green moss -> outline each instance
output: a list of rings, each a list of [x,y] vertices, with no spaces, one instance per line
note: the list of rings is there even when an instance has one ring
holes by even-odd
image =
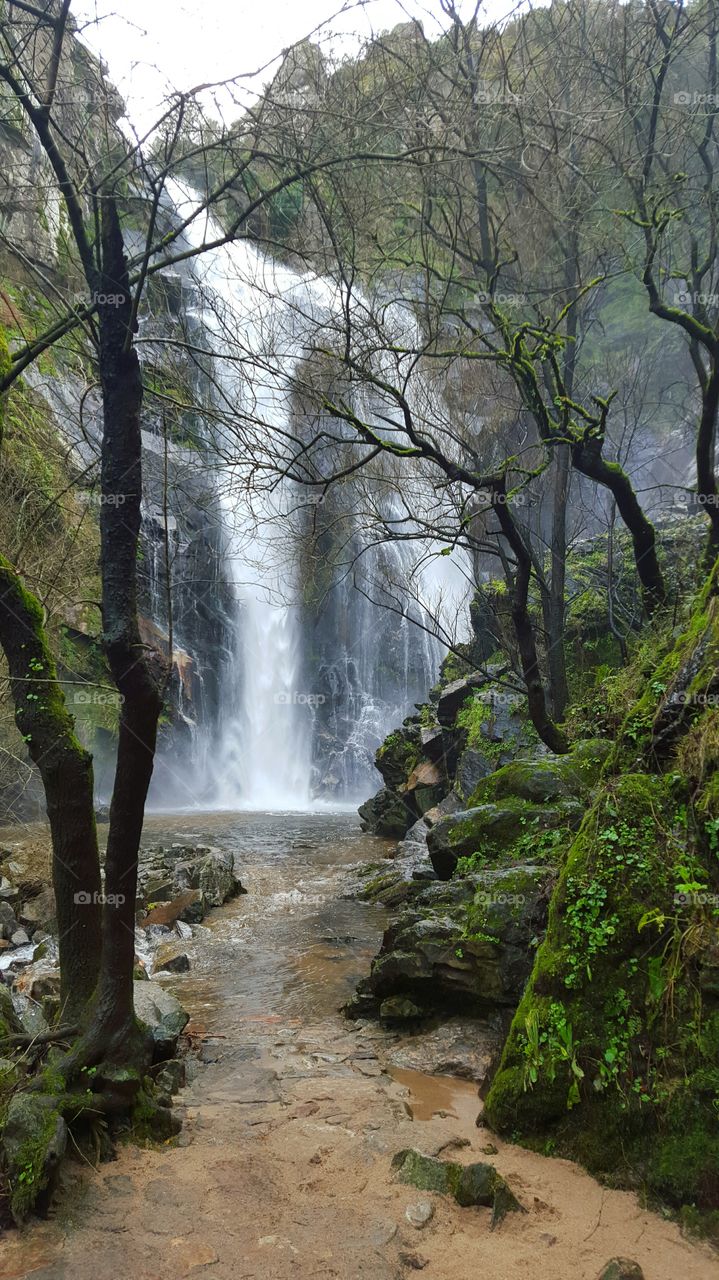
[[[3,1139],[10,1192],[10,1206],[16,1222],[22,1222],[34,1208],[39,1198],[47,1191],[59,1160],[64,1153],[66,1132],[58,1099],[39,1092],[24,1092],[13,1095],[3,1119]]]
[[[702,874],[701,854],[693,844],[694,827],[675,775],[635,773],[607,779],[572,844],[551,901],[547,934],[539,949],[530,981],[517,1011],[484,1111],[491,1125],[537,1146],[551,1137],[553,1149],[581,1160],[593,1171],[621,1185],[638,1182],[674,1205],[695,1204],[711,1210],[719,1205],[719,1181],[716,1176],[719,1135],[719,1074],[715,1068],[719,1031],[714,1014],[701,1015],[701,996],[692,949],[686,949],[687,925],[675,900],[679,881]]]
[[[389,734],[377,751],[375,757],[376,765],[388,786],[397,787],[404,785],[421,757],[417,733],[408,734],[407,730],[399,729]]]
[[[484,729],[491,723],[492,717],[491,705],[485,699],[474,697],[467,700],[461,708],[456,719],[456,726],[466,732],[467,738],[467,746],[473,748],[480,746],[486,751],[493,747],[497,748],[497,755],[501,749],[501,744],[491,743]]]
[[[134,1141],[165,1142],[179,1132],[180,1124],[168,1106],[159,1105],[154,1085],[149,1077],[144,1080],[143,1085],[136,1097],[131,1116],[131,1133]]]

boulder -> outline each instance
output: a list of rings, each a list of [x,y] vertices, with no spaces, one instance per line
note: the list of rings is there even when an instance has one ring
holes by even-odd
[[[13,1217],[17,1223],[23,1222],[33,1208],[46,1206],[51,1196],[57,1171],[67,1146],[67,1126],[57,1107],[56,1100],[44,1094],[22,1091],[14,1094],[8,1106],[2,1137],[6,1169],[11,1190],[10,1200]]]
[[[221,905],[237,894],[244,891],[240,881],[234,872],[234,860],[232,852],[211,847],[204,856],[196,863],[191,875],[191,885],[198,888],[208,906],[216,907]]]
[[[639,1264],[632,1260],[621,1257],[615,1257],[608,1262],[599,1275],[598,1280],[644,1280],[644,1274]]]
[[[478,784],[491,773],[496,766],[496,757],[480,747],[467,747],[461,754],[457,762],[455,774],[455,785],[459,794],[464,797],[471,796]]]
[[[541,832],[566,826],[572,829],[578,828],[584,813],[584,806],[570,799],[560,801],[555,804],[533,804],[512,795],[503,800],[493,803],[485,803],[442,819],[431,828],[428,837],[428,848],[433,867],[440,879],[448,880],[454,874],[459,858],[482,852],[493,858],[508,850],[517,839],[533,831]]]
[[[561,764],[545,759],[515,760],[505,765],[479,784],[471,800],[471,805],[477,805],[485,801],[498,801],[515,796],[532,804],[543,804],[569,798],[575,793],[564,776]]]
[[[484,1206],[492,1208],[492,1229],[509,1212],[523,1210],[507,1183],[492,1165],[478,1162],[466,1166],[424,1155],[415,1149],[403,1149],[392,1158],[392,1166],[400,1182],[423,1190],[451,1196],[461,1207]]]
[[[234,871],[234,859],[231,852],[212,846],[189,846],[176,844],[169,848],[160,847],[142,850],[139,877],[140,895],[150,908],[141,926],[156,923],[172,925],[178,917],[188,922],[200,922],[208,909],[221,905],[234,895],[245,891]],[[182,901],[180,912],[176,912],[176,905]],[[186,896],[193,892],[197,893],[195,899]]]
[[[160,946],[155,954],[153,967],[155,971],[162,970],[175,973],[188,972],[191,966],[189,956],[179,948],[177,943],[165,943]]]
[[[23,1033],[23,1028],[15,1009],[9,988],[0,981],[0,1042],[8,1037]]]
[[[382,946],[348,1011],[354,1016],[370,1016],[391,999],[407,1000],[424,1012],[455,1010],[474,1014],[493,1009],[511,1008],[520,998],[533,963],[532,939],[544,929],[552,871],[544,866],[522,865],[480,872],[463,879],[419,885],[397,920],[385,931]]]
[[[155,1060],[162,1061],[174,1057],[178,1039],[190,1017],[182,1007],[179,1001],[154,980],[133,982],[135,1011],[139,1020],[147,1025],[151,1032],[155,1046]]]
[[[407,779],[404,790],[407,794],[420,789],[429,789],[439,787],[446,791],[446,784],[443,771],[438,763],[427,760],[420,763],[413,768]]]
[[[402,1022],[415,1020],[424,1016],[423,1011],[412,1001],[405,997],[393,996],[382,1001],[379,1010],[380,1020],[387,1022]]]
[[[170,902],[156,907],[149,911],[140,922],[140,928],[147,928],[153,925],[171,926],[179,918],[188,921],[196,922],[202,919],[204,915],[204,904],[202,896],[198,889],[193,888],[185,891]]]
[[[8,902],[12,905],[18,902],[20,895],[19,890],[6,876],[0,876],[0,901],[4,901]]]
[[[15,982],[15,989],[35,1003],[40,1003],[47,997],[59,1000],[60,992],[60,972],[59,967],[43,960],[30,964],[20,973]]]
[[[7,940],[11,940],[13,934],[19,929],[19,925],[12,908],[8,902],[0,900],[0,937]]]
[[[177,1093],[185,1085],[186,1073],[185,1063],[180,1059],[170,1059],[163,1062],[153,1070],[152,1074],[157,1087],[161,1092],[171,1096]]]
[[[37,894],[23,904],[18,910],[18,918],[20,923],[29,927],[32,933],[38,928],[51,932],[56,931],[56,905],[54,892],[50,886],[44,885]]]
[[[379,835],[401,838],[415,821],[417,816],[413,808],[396,792],[383,788],[373,797],[360,806],[358,811],[361,819],[361,830]]]
[[[455,680],[446,685],[440,694],[437,706],[437,717],[440,727],[449,728],[453,726],[460,710],[467,698],[478,688],[487,683],[487,677],[481,673],[476,671],[463,678]]]
[[[437,763],[443,760],[445,752],[445,745],[444,734],[442,728],[438,726],[429,728],[422,728],[420,732],[420,743],[422,750],[422,755],[428,760]]]
[[[142,892],[146,903],[156,904],[171,901],[177,892],[176,882],[171,876],[158,873],[142,878]]]
[[[420,725],[410,721],[388,735],[377,751],[375,757],[375,764],[387,788],[394,791],[404,786],[411,772],[420,759]]]
[[[505,765],[478,784],[470,798],[470,806],[476,806],[486,802],[495,802],[514,797],[538,804],[551,803],[570,798],[586,798],[598,781],[601,770],[611,749],[611,743],[605,740],[591,740],[579,744],[572,752],[564,756],[549,755],[538,759],[518,759]]]
[[[430,809],[425,812],[422,816],[424,823],[429,827],[433,826],[444,817],[462,810],[464,806],[454,791],[450,791],[446,796]]]

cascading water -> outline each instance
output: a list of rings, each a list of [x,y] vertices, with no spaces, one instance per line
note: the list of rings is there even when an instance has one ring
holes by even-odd
[[[210,801],[215,808],[304,809],[310,804],[311,752],[311,704],[299,684],[301,668],[300,611],[296,600],[297,586],[290,558],[283,553],[283,524],[289,501],[285,485],[266,484],[240,462],[230,462],[220,488],[237,609],[236,649],[221,709],[219,736],[210,765]],[[272,370],[281,362],[284,377],[300,354],[288,321],[292,297],[300,282],[296,273],[268,261],[245,239],[202,253],[193,266],[205,339],[213,355],[212,379],[222,405],[235,407],[240,422],[251,417],[281,431],[289,413],[286,388]],[[222,236],[210,218],[194,221],[186,231],[193,246]],[[179,213],[197,207],[197,198],[175,181],[167,186]],[[221,451],[236,457],[240,441],[216,439]]]
[[[293,372],[307,351],[308,336],[336,313],[338,291],[330,281],[297,272],[264,256],[250,241],[242,240],[203,252],[192,263],[194,310],[216,412],[208,428],[211,447],[226,460],[218,489],[235,597],[236,643],[222,680],[219,720],[213,727],[204,780],[198,788],[209,807],[283,810],[316,807],[316,794],[336,802],[362,799],[376,784],[372,762],[375,748],[433,682],[443,647],[404,616],[400,619],[371,602],[346,579],[331,595],[333,601],[315,621],[311,647],[303,631],[308,625],[301,601],[304,585],[294,555],[297,532],[298,485],[277,479],[276,441],[296,437],[291,385]],[[185,234],[192,247],[221,239],[220,229],[204,214],[190,223]],[[174,181],[167,192],[182,218],[198,208],[198,197]],[[367,557],[376,567],[389,557],[401,578],[407,553],[401,544],[390,544]]]

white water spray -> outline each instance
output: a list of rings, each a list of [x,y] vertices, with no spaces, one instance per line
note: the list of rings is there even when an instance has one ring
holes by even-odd
[[[252,471],[239,460],[229,462],[220,498],[225,513],[230,562],[238,613],[237,638],[232,687],[227,689],[218,740],[213,751],[211,804],[215,807],[284,810],[310,808],[312,693],[301,687],[301,628],[295,575],[283,542],[288,507],[292,500],[283,483],[268,484],[262,469]],[[240,420],[267,423],[266,462],[269,469],[272,432],[287,430],[290,419],[289,380],[301,353],[293,319],[309,307],[328,306],[328,285],[266,259],[247,239],[202,252],[192,267],[203,301],[200,313],[206,343],[218,358],[210,362],[224,414],[233,406]],[[222,237],[221,229],[203,214],[190,225],[186,234],[193,247]],[[174,181],[167,188],[181,217],[198,207],[198,197]],[[224,437],[230,454],[237,452],[237,443]]]

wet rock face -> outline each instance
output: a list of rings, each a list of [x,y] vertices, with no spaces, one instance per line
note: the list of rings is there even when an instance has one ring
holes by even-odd
[[[347,1011],[353,1017],[374,1013],[392,1020],[451,1009],[479,1014],[493,1007],[511,1007],[519,1000],[533,963],[532,939],[544,928],[552,869],[528,865],[488,870],[447,884],[418,882],[410,902],[386,932],[380,951]]]
[[[402,837],[415,820],[416,814],[408,806],[401,796],[387,788],[383,788],[374,796],[360,806],[358,811],[361,819],[361,828],[374,834],[386,836]]]
[[[172,923],[176,919],[188,919],[188,910],[190,922],[200,921],[209,908],[219,906],[237,894],[244,891],[240,880],[235,874],[233,857],[229,852],[213,846],[185,846],[176,844],[167,848],[161,846],[141,851],[138,891],[138,905],[156,913],[161,910],[157,904],[167,903],[168,907],[182,899],[182,904],[171,920],[157,919],[149,923]]]
[[[513,843],[529,831],[543,832],[564,827],[577,828],[585,810],[578,802],[567,800],[554,805],[537,805],[509,796],[505,801],[485,804],[463,811],[440,820],[428,833],[428,847],[432,865],[439,878],[447,881],[454,874],[459,859],[483,851],[496,855],[510,848]]]

